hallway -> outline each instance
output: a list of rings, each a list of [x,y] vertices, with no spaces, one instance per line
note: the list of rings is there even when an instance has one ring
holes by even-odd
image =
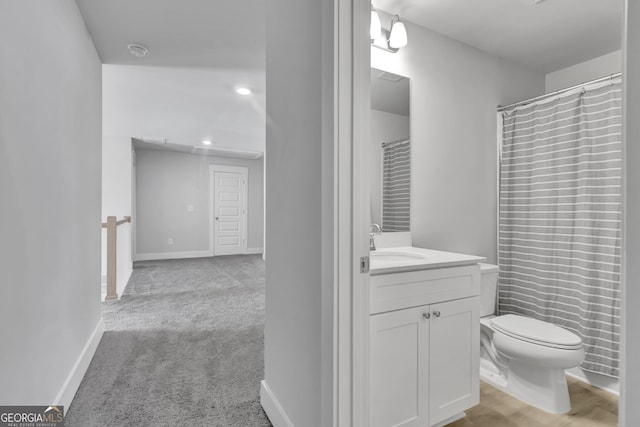
[[[65,419],[68,426],[169,426],[173,425],[246,426],[271,426],[259,404],[259,385],[263,375],[264,266],[260,255],[136,262],[128,285],[121,300],[103,303],[105,333]]]

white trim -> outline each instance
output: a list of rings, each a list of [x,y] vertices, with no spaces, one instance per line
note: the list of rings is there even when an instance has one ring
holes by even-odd
[[[496,167],[496,203],[495,201],[496,211],[495,217],[496,223],[495,245],[496,251],[494,254],[496,265],[499,261],[499,241],[500,219],[500,187],[501,169],[502,157],[503,135],[504,122],[502,113],[498,111],[496,115],[497,122],[496,123],[496,158],[497,162]]]
[[[363,152],[369,136],[370,94],[370,41],[368,37],[368,30],[370,15],[370,2],[362,0],[334,0],[334,115],[334,187],[333,269],[334,273],[333,288],[333,358],[334,394],[333,399],[334,427],[366,427],[368,423],[368,286],[369,276],[359,272],[359,257],[368,255],[368,242],[369,196],[366,164],[359,154]]]
[[[103,335],[105,327],[103,318],[101,317],[71,370],[57,395],[54,400],[54,404],[63,406],[67,412],[85,374]]]
[[[263,254],[263,249],[259,247],[255,248],[248,248],[244,250],[243,254]]]
[[[172,259],[180,259],[195,258],[212,257],[213,255],[212,250],[206,250],[204,251],[187,251],[177,252],[155,253],[150,253],[136,254],[135,260],[138,261],[163,260]]]
[[[619,379],[605,375],[592,372],[584,371],[579,367],[575,367],[565,371],[565,374],[582,382],[586,383],[620,397],[620,390]]]
[[[210,248],[212,255],[216,255],[215,250],[215,225],[214,221],[215,211],[215,172],[226,172],[242,174],[244,179],[243,186],[243,219],[242,244],[241,253],[246,253],[247,249],[248,229],[248,189],[249,171],[248,167],[212,164],[209,167],[209,184],[209,224]]]
[[[636,48],[637,42],[633,41],[638,35],[637,31],[631,32],[631,12],[630,8],[633,3],[628,0],[623,0],[622,35],[622,85],[623,89],[622,104],[623,115],[622,126],[622,202],[621,235],[621,263],[620,308],[620,392],[618,414],[619,427],[630,427],[637,424],[635,417],[639,412],[635,407],[637,399],[628,399],[628,394],[632,396],[637,394],[631,391],[638,384],[636,369],[629,369],[638,363],[630,362],[636,358],[627,359],[631,349],[636,348],[637,344],[634,339],[635,333],[629,334],[627,329],[635,327],[635,322],[629,322],[636,319],[629,313],[635,312],[635,301],[629,302],[629,297],[637,293],[629,291],[629,278],[634,277],[634,289],[636,279],[634,275],[636,270],[630,266],[629,261],[634,261],[634,253],[628,254],[629,245],[635,250],[637,244],[630,243],[632,235],[629,229],[628,221],[629,213],[637,213],[637,207],[633,204],[634,198],[629,196],[630,190],[637,191],[637,186],[630,185],[629,178],[635,176],[630,173],[629,166],[635,159],[628,160],[630,135],[637,136],[638,126],[634,125],[629,114],[630,106],[633,113],[637,113],[637,102],[630,101],[637,91],[636,85],[629,83],[636,79],[629,79],[629,71],[633,72],[637,66],[637,59],[629,60],[630,46]],[[633,14],[638,17],[638,7],[634,5]]]
[[[275,427],[294,427],[294,424],[290,420],[288,416],[276,397],[271,390],[265,380],[261,380],[260,397],[260,402],[271,423]]]
[[[352,288],[352,221],[351,208],[352,202],[351,161],[352,155],[351,150],[353,97],[352,88],[352,69],[351,65],[353,32],[352,11],[355,0],[334,0],[334,38],[333,42],[334,56],[334,109],[333,113],[334,127],[334,179],[333,188],[334,198],[333,261],[334,276],[333,291],[333,383],[333,427],[347,427],[353,424],[354,405],[352,400],[354,395],[352,384],[353,379],[352,350],[353,345],[351,316],[352,310],[351,298]]]
[[[371,52],[370,39],[367,33],[370,23],[370,1],[357,0],[353,6],[352,29],[353,62],[352,77],[353,86],[351,88],[353,115],[352,144],[353,157],[351,163],[353,204],[352,211],[352,220],[351,241],[353,249],[352,260],[352,314],[353,318],[352,335],[353,367],[352,378],[353,419],[353,427],[366,427],[370,425],[369,414],[369,339],[370,335],[369,302],[370,297],[369,274],[360,273],[360,257],[369,255],[369,223],[370,201],[368,163],[364,161],[370,133],[370,110],[371,86],[370,82]]]

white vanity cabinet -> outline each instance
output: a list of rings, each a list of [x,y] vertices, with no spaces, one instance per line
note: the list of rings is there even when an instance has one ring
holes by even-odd
[[[389,287],[401,293],[395,300],[401,300],[405,306],[382,312],[375,309],[384,305],[371,299],[369,368],[370,376],[370,427],[411,426],[433,426],[462,414],[464,410],[479,403],[479,279],[479,266],[468,266],[371,276],[371,286],[378,291],[378,295],[386,295],[385,301],[392,300]],[[429,303],[412,307],[409,301],[426,301]],[[453,286],[443,293],[443,285]],[[442,299],[443,295],[451,297],[453,291],[453,299]],[[434,290],[432,299],[429,290]]]

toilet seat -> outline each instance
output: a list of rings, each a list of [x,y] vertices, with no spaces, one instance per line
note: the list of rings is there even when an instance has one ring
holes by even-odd
[[[513,338],[530,343],[547,347],[564,350],[577,350],[582,348],[582,341],[577,335],[565,329],[550,323],[519,315],[508,314],[495,317],[490,320],[491,326],[497,331]]]

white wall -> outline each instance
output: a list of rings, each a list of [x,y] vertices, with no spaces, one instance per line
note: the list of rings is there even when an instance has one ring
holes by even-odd
[[[332,263],[325,255],[333,256],[333,245],[326,246],[324,236],[333,234],[325,226],[332,223],[325,214],[332,215],[333,187],[323,187],[323,182],[332,180],[333,154],[323,148],[333,143],[332,104],[324,97],[333,93],[332,42],[324,38],[333,33],[332,15],[329,1],[307,0],[272,0],[267,9],[267,91],[266,198],[266,249],[265,376],[261,401],[275,427],[288,425],[315,427],[331,425],[332,365],[324,366],[322,354],[331,356],[332,329],[323,330],[323,315],[330,320],[333,316],[331,306],[326,306],[326,313],[322,312],[323,302],[333,282]],[[327,103],[332,106],[327,115],[322,106]],[[327,279],[323,283],[323,272],[328,270]],[[329,51],[331,58],[324,57],[323,52]],[[322,330],[330,334],[327,342]],[[323,204],[323,196],[328,196],[327,204]]]
[[[370,223],[382,224],[382,148],[381,143],[395,141],[410,137],[410,121],[408,116],[400,115],[371,109],[370,120],[371,131],[369,141],[370,145],[367,148],[369,159],[370,199],[371,220]]]
[[[593,80],[605,76],[615,74],[620,72],[622,68],[622,51],[618,50],[566,68],[549,73],[545,77],[545,92],[548,93],[563,89]]]
[[[125,216],[133,216],[132,207],[132,156],[131,137],[124,135],[114,135],[116,127],[107,112],[118,107],[105,101],[114,90],[108,86],[103,78],[102,84],[103,102],[102,153],[102,202],[101,215],[102,221],[106,222],[108,216],[116,216],[117,220],[121,220]],[[123,247],[127,242],[131,243],[131,236],[127,239],[117,239],[117,253],[126,255],[117,259],[117,268],[119,273],[117,282],[118,296],[122,296],[119,290],[124,288],[132,271],[132,247]],[[106,284],[107,262],[106,243],[107,233],[103,230],[102,237],[101,268],[102,281]],[[118,227],[118,235],[125,229],[132,229],[127,225]]]
[[[640,167],[640,121],[636,119],[640,116],[640,82],[637,77],[640,73],[640,3],[632,1],[627,1],[625,61],[624,72],[625,98],[625,176],[626,195],[624,245],[624,273],[625,290],[622,300],[623,307],[622,332],[622,371],[624,376],[621,382],[620,426],[625,427],[640,425],[640,351],[640,337],[636,330],[640,322],[640,312],[637,308],[637,304],[640,299],[640,221]]]
[[[69,405],[101,336],[100,293],[100,238],[101,64],[74,0],[59,0],[50,2],[0,2],[0,56],[3,60],[0,70],[0,190],[3,206],[0,212],[0,268],[2,275],[0,298],[0,402],[4,405],[37,405],[58,404]]]
[[[395,54],[372,48],[372,67],[411,77],[412,202],[411,217],[414,244],[421,247],[486,256],[489,262],[496,263],[497,176],[496,106],[544,94],[544,75],[532,72],[421,27],[407,23],[409,45]]]
[[[263,233],[263,161],[229,158],[213,156],[199,156],[186,153],[144,149],[136,151],[137,188],[136,221],[137,250],[136,259],[169,253],[188,253],[184,256],[193,256],[193,252],[202,252],[201,256],[211,256],[210,237],[210,217],[214,215],[210,211],[210,174],[209,165],[214,164],[241,166],[248,168],[247,207],[247,248],[260,252],[262,247]],[[187,212],[186,205],[193,205],[194,212]],[[173,245],[168,245],[168,238],[173,238]]]

